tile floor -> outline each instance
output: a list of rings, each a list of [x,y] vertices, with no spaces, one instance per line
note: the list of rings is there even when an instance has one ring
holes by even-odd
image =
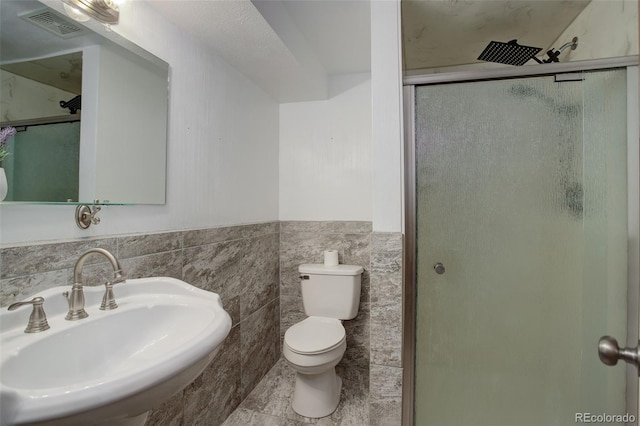
[[[314,419],[301,416],[294,412],[290,403],[294,387],[295,373],[282,357],[280,359],[235,411],[228,417],[222,426],[298,426],[311,424],[321,426],[364,426],[369,424],[369,409],[368,405],[369,385],[368,371],[363,369],[347,369],[341,366],[336,367],[336,371],[343,381],[340,404],[334,413],[324,418]]]

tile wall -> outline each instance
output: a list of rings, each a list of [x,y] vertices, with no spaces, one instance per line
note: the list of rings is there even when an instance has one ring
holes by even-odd
[[[324,249],[338,249],[340,263],[364,266],[359,314],[355,319],[345,322],[348,348],[339,368],[358,369],[358,374],[370,388],[368,421],[363,418],[363,425],[400,425],[402,396],[402,273],[403,243],[402,234],[372,232],[372,222],[348,222],[284,221],[237,226],[5,247],[0,250],[0,306],[4,306],[50,287],[70,285],[75,261],[82,252],[93,247],[107,248],[117,256],[129,278],[148,276],[168,276],[182,279],[200,288],[220,293],[225,308],[233,318],[233,328],[213,362],[193,384],[151,413],[146,425],[219,425],[255,387],[281,356],[281,341],[287,328],[304,319],[297,268],[301,263],[322,263]],[[100,285],[111,276],[111,265],[96,257],[85,264],[84,273],[88,285]]]
[[[85,240],[5,247],[0,250],[0,306],[4,306],[50,287],[70,285],[75,262],[81,253],[92,247],[102,247],[116,254],[128,278],[148,276],[168,276],[182,279],[200,288],[220,294],[225,308],[233,318],[233,328],[213,362],[189,387],[152,412],[146,425],[219,425],[236,408],[280,357],[279,320],[279,226],[277,222],[248,225]],[[111,266],[95,255],[85,266],[84,273],[88,285],[100,285],[112,275]]]
[[[402,377],[403,373],[402,356],[403,284],[403,233],[384,233],[374,232],[371,237],[371,352],[370,379],[370,426],[379,426],[400,425],[402,414]]]

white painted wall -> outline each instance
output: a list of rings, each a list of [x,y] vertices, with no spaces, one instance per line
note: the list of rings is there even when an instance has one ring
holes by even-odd
[[[191,228],[275,220],[372,220],[377,232],[402,232],[402,135],[400,29],[400,6],[398,0],[379,0],[371,3],[372,65],[371,81],[349,86],[349,77],[335,78],[332,97],[327,101],[278,105],[253,83],[190,37],[170,24],[143,1],[129,2],[122,9],[120,24],[112,29],[170,63],[171,88],[167,175],[167,204],[163,206],[106,206],[100,214],[102,222],[86,231],[79,230],[73,220],[74,206],[0,206],[0,243],[6,244]],[[344,143],[324,151],[321,142],[333,135]],[[293,143],[305,131],[311,135],[301,148]],[[305,124],[296,121],[310,112]],[[303,156],[316,153],[309,163]],[[303,160],[308,167],[300,167]],[[303,188],[309,195],[301,195]]]
[[[286,103],[280,105],[280,220],[355,220],[370,221],[372,216],[371,107],[371,91],[370,74],[332,76],[329,83],[330,99],[321,101]]]
[[[99,89],[100,45],[92,45],[83,48],[82,93],[82,106],[83,116],[81,124],[80,135],[79,178],[79,195],[78,200],[95,200],[96,175],[95,168],[97,152],[99,109],[99,101],[98,97]]]
[[[171,86],[170,92],[167,164],[167,204],[162,206],[106,206],[100,214],[102,223],[85,231],[80,230],[73,221],[75,206],[0,206],[0,242],[4,245],[59,239],[159,231],[278,220],[278,104],[240,73],[168,22],[144,1],[127,2],[122,9],[120,24],[112,28],[169,63]]]
[[[373,189],[373,230],[377,232],[403,232],[403,150],[401,45],[400,0],[374,0],[371,4],[371,73],[372,95]]]

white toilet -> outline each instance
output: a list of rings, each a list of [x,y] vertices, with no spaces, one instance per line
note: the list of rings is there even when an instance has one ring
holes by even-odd
[[[342,382],[335,372],[335,367],[343,357],[346,349],[346,333],[341,321],[352,319],[357,315],[360,297],[362,266],[351,265],[326,266],[322,264],[304,264],[299,266],[303,304],[305,312],[309,317],[289,328],[284,335],[283,356],[296,372],[295,387],[292,403],[293,410],[303,416],[314,418],[327,416],[334,412],[339,402]]]

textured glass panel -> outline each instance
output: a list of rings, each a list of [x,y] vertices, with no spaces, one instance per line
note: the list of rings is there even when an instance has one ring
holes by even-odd
[[[80,121],[75,122],[30,126],[24,131],[18,132],[9,143],[9,151],[13,153],[2,162],[6,172],[9,190],[5,201],[29,201],[62,202],[78,200],[79,177]]]
[[[619,403],[618,396],[624,392],[625,383],[621,376],[603,368],[591,343],[603,335],[615,336],[623,345],[626,334],[626,299],[627,287],[622,284],[627,282],[627,177],[626,74],[625,70],[613,70],[586,74],[583,86],[584,100],[584,149],[583,153],[584,175],[584,217],[583,221],[585,245],[583,297],[582,339],[583,347],[582,370],[582,408],[606,413]],[[618,372],[624,371],[624,367],[618,367]]]
[[[586,75],[586,81],[554,82],[554,77],[546,77],[418,87],[416,91],[417,225],[416,425],[574,425],[576,412],[624,413],[624,368],[614,369],[597,364],[597,340],[603,334],[625,335],[626,277],[618,268],[626,269],[626,170],[615,166],[626,148],[626,112],[617,108],[625,102],[624,71],[614,71],[609,79]],[[614,105],[604,115],[598,103],[604,90]],[[445,265],[446,273],[438,276],[432,268],[439,261]]]

